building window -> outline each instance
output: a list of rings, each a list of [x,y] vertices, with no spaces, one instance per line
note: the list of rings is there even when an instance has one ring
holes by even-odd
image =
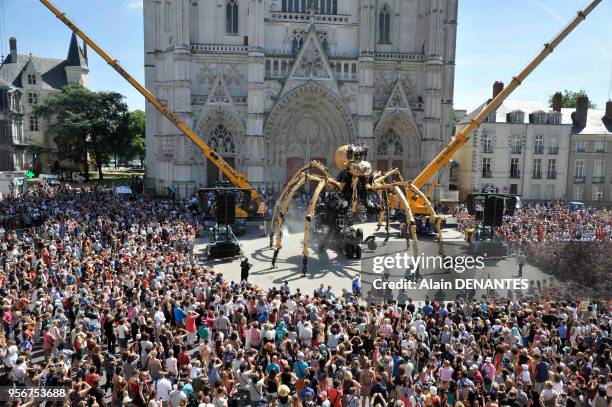
[[[230,34],[238,34],[238,0],[227,0],[226,7],[226,32]]]
[[[575,182],[580,183],[584,182],[585,176],[585,164],[584,160],[576,160],[575,163],[575,170],[574,174],[575,178]]]
[[[533,160],[533,174],[532,178],[536,179],[540,179],[542,176],[542,160],[538,158]]]
[[[604,141],[595,141],[594,144],[594,151],[600,153],[606,152],[605,151],[605,145]]]
[[[308,34],[304,31],[298,30],[293,30],[291,37],[292,45],[292,52],[295,54],[300,50],[307,35]]]
[[[379,22],[379,43],[387,44],[390,43],[390,13],[389,9],[386,4],[379,13],[378,24]]]
[[[558,125],[561,124],[561,116],[559,113],[549,114],[549,123],[554,125]]]
[[[546,185],[546,199],[549,200],[554,200],[555,198],[555,185],[553,184],[550,184]]]
[[[546,122],[546,115],[543,113],[535,113],[530,115],[530,123],[535,124],[545,124]]]
[[[592,200],[597,201],[599,201],[603,199],[603,185],[599,184],[593,184],[592,187]]]
[[[496,112],[492,112],[485,118],[484,122],[487,123],[495,123],[496,121]]]
[[[490,134],[484,134],[482,140],[483,152],[486,153],[491,153],[493,149],[492,148],[492,138]]]
[[[574,184],[574,194],[573,198],[576,200],[582,200],[583,198],[584,189],[584,185],[580,184],[576,184],[575,186]]]
[[[210,138],[210,145],[214,150],[223,154],[235,154],[236,150],[234,141],[231,132],[227,130],[227,128],[220,123],[213,131]]]
[[[576,152],[586,152],[586,141],[584,140],[580,140],[576,142]]]
[[[521,138],[519,135],[513,135],[511,141],[511,153],[514,154],[521,154],[522,147]]]
[[[556,159],[550,159],[548,160],[547,169],[547,178],[550,179],[556,179]]]
[[[604,182],[604,161],[602,160],[594,160],[593,165],[593,176],[592,183],[595,184],[600,184]]]
[[[554,135],[553,135],[549,137],[548,149],[548,153],[551,154],[558,154],[558,136]]]
[[[308,1],[309,0],[283,0],[282,3],[282,11],[285,12],[289,12],[302,13],[306,12]]]
[[[482,177],[485,178],[491,178],[492,175],[491,170],[491,158],[489,157],[485,157],[482,161]]]
[[[539,200],[540,198],[540,185],[538,184],[532,184],[531,191],[531,198],[535,200]]]
[[[520,178],[519,158],[511,158],[510,173],[510,177],[513,178]]]
[[[33,85],[35,85],[37,83],[36,80],[36,75],[34,74],[28,74],[27,76],[27,80],[28,84]]]
[[[30,131],[39,131],[39,121],[37,116],[35,115],[31,115],[29,120],[30,124]]]
[[[535,138],[535,149],[534,153],[537,154],[543,154],[544,148],[544,139],[543,135],[536,135]]]
[[[337,0],[318,0],[318,12],[322,14],[337,14]]]
[[[38,102],[37,94],[35,93],[30,92],[29,94],[28,92],[28,103],[31,104],[37,104]]]
[[[509,193],[515,195],[519,194],[518,193],[518,184],[510,184]]]

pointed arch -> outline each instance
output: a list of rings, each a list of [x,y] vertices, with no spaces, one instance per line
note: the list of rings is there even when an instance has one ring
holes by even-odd
[[[391,43],[390,39],[391,25],[391,8],[385,3],[380,10],[378,16],[378,29],[379,35],[378,42],[382,44],[387,44]]]
[[[238,22],[239,20],[239,13],[238,0],[226,0],[226,33],[231,34],[238,34],[239,30]]]
[[[200,119],[195,127],[198,135],[229,164],[239,171],[243,154],[243,150],[245,129],[241,121],[237,118],[235,114],[227,108],[212,107],[207,111],[203,112]],[[218,169],[210,160],[206,160],[206,172],[206,185],[213,186],[218,181],[224,178]]]

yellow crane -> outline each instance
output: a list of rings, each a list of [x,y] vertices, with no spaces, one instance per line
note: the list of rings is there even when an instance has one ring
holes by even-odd
[[[61,21],[67,26],[135,88],[185,135],[198,146],[206,157],[225,175],[228,180],[239,188],[249,190],[251,200],[255,202],[256,206],[252,208],[251,213],[263,213],[264,202],[257,190],[250,185],[245,174],[239,173],[214,150],[199,137],[171,110],[165,105],[158,100],[159,99],[143,86],[121,66],[117,60],[113,58],[106,52],[92,39],[85,33],[69,18],[48,0],[39,0],[46,7]],[[248,213],[240,208],[237,208],[236,216],[241,217],[246,217]]]
[[[434,158],[432,162],[423,169],[412,182],[415,187],[420,189],[449,162],[459,149],[465,144],[472,132],[482,124],[486,118],[498,108],[502,103],[548,55],[552,53],[562,40],[578,25],[585,19],[602,0],[593,0],[585,9],[578,11],[577,15],[550,43],[546,43],[542,51],[516,76],[512,80],[508,86],[504,88],[501,92],[488,103],[484,109],[473,118],[461,129],[456,134],[441,152]],[[412,211],[414,215],[426,216],[430,214],[429,206],[425,202],[422,197],[416,194],[412,194],[409,200]]]

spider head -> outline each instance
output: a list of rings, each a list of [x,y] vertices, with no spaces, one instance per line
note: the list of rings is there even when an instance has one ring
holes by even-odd
[[[351,144],[340,147],[336,152],[335,157],[335,161],[336,165],[339,170],[351,170],[351,173],[353,173],[352,168],[353,164],[358,164],[363,162],[367,163],[366,159],[367,157],[367,150],[364,146]],[[360,175],[356,173],[352,175]],[[370,170],[371,172],[371,165]]]

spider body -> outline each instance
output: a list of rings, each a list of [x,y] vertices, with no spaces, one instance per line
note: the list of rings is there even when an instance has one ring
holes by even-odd
[[[404,181],[398,169],[393,169],[383,174],[379,171],[373,172],[372,166],[367,160],[367,148],[353,144],[340,147],[336,152],[334,160],[339,174],[335,178],[322,163],[311,161],[299,170],[289,181],[282,192],[274,208],[270,238],[271,247],[276,234],[276,245],[272,261],[274,267],[282,244],[281,228],[290,203],[297,191],[310,181],[316,183],[309,206],[306,211],[303,246],[303,275],[307,272],[309,248],[309,235],[312,230],[320,251],[324,250],[326,246],[344,250],[348,258],[360,258],[362,252],[361,245],[366,243],[371,250],[377,248],[373,235],[363,240],[363,230],[354,227],[353,219],[356,214],[364,221],[368,214],[378,213],[378,228],[386,220],[386,241],[389,237],[389,206],[385,204],[390,193],[396,196],[405,212],[411,233],[406,235],[407,247],[409,236],[414,240],[413,248],[415,256],[418,252],[416,241],[416,224],[406,196],[413,194],[425,200],[430,210],[430,218],[434,223],[438,231],[440,249],[442,253],[440,226],[441,219],[437,217],[431,205],[423,193],[408,181]],[[397,180],[392,182],[385,181],[393,178]]]

